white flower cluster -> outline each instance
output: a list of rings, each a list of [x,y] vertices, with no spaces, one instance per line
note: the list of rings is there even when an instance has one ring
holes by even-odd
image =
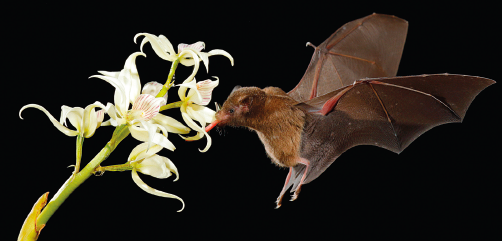
[[[175,147],[172,142],[168,140],[168,133],[187,134],[192,130],[196,131],[197,135],[186,137],[180,136],[187,140],[198,140],[205,136],[207,140],[206,146],[201,152],[207,151],[211,144],[211,138],[204,129],[207,123],[215,121],[215,111],[205,107],[211,100],[212,91],[219,83],[218,78],[196,82],[195,75],[199,68],[199,62],[202,61],[208,71],[209,57],[215,55],[223,55],[230,59],[233,66],[233,57],[224,50],[212,50],[208,52],[202,52],[205,46],[204,42],[198,42],[190,45],[186,44],[179,44],[177,54],[167,38],[163,35],[157,36],[146,33],[139,33],[134,38],[145,36],[140,46],[141,52],[135,52],[128,57],[122,70],[114,72],[98,71],[101,75],[90,76],[104,80],[115,87],[114,104],[109,103],[105,106],[98,101],[84,108],[63,106],[59,122],[42,106],[35,104],[24,105],[19,112],[20,117],[23,110],[30,107],[36,108],[44,112],[58,130],[69,136],[78,136],[86,138],[90,138],[100,126],[114,126],[127,125],[132,136],[139,141],[143,142],[133,149],[128,159],[128,163],[133,167],[132,172],[133,179],[137,185],[147,192],[159,196],[178,199],[183,202],[180,197],[156,190],[145,184],[139,177],[137,171],[158,178],[168,178],[173,172],[179,178],[178,172],[175,166],[168,158],[157,155],[160,150],[164,148],[174,151]],[[192,73],[184,82],[178,85],[179,105],[182,117],[188,127],[171,117],[159,113],[161,107],[167,104],[167,93],[162,96],[156,97],[165,89],[172,86],[172,83],[163,84],[156,82],[150,82],[144,85],[142,89],[139,75],[135,62],[138,55],[146,56],[143,52],[143,47],[146,43],[150,43],[154,51],[160,58],[173,62],[173,67],[180,63],[185,66],[194,66]],[[76,130],[68,129],[66,122],[67,118]],[[104,112],[111,118],[103,123]],[[102,108],[97,112],[95,108]]]

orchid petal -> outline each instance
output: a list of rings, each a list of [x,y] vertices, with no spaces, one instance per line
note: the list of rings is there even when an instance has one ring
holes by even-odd
[[[158,82],[152,81],[153,82],[149,82],[144,85],[141,93],[144,94],[148,94],[153,96],[156,97],[159,93],[163,87],[163,85],[162,84]],[[162,98],[165,100],[160,104],[163,105],[167,104],[167,100],[168,96],[166,91],[166,93]]]
[[[202,120],[206,123],[211,123],[216,120],[215,117],[216,112],[213,110],[209,108],[202,106],[194,104],[191,104],[187,109],[187,113],[192,117],[196,117],[198,118],[193,118],[191,119]],[[206,124],[202,125],[205,126],[205,125]]]
[[[169,170],[176,175],[175,181],[174,179],[173,182],[178,180],[179,178],[179,174],[177,169],[173,162],[169,159],[165,157],[162,157],[161,155],[163,162],[164,160],[164,163]]]
[[[126,96],[125,87],[124,89],[123,83],[119,82],[118,77],[117,78],[105,75],[94,75],[89,77],[90,78],[96,77],[106,81],[112,85],[115,89],[114,101],[116,106],[114,108],[118,111],[121,116],[125,116],[125,115],[127,111],[128,103],[128,99],[127,101]],[[101,73],[109,73],[111,72],[98,71]],[[118,107],[121,106],[125,106],[125,109],[123,108]]]
[[[136,139],[140,141],[146,142],[150,142],[161,146],[172,151],[176,149],[174,145],[166,138],[167,134],[163,135],[158,133],[153,132],[152,134],[152,138],[150,140],[149,130],[158,126],[159,125],[155,125],[155,127],[150,126],[155,124],[149,124],[149,123],[145,125],[147,125],[148,130],[144,128],[133,125],[129,127],[132,136]],[[142,124],[147,123],[147,122],[142,121]]]
[[[140,95],[141,85],[138,72],[136,67],[135,60],[138,55],[147,56],[141,52],[135,52],[128,57],[124,66],[123,70],[119,76],[119,81],[123,81],[122,82],[125,88],[126,95],[129,97],[128,100],[132,104],[136,98]],[[122,72],[124,73],[123,79],[121,79]]]
[[[65,107],[66,108],[70,108],[70,110],[66,112],[66,114],[65,118],[67,118],[74,127],[77,128],[78,133],[82,134],[84,133],[84,129],[82,124],[84,116],[84,109],[80,107],[76,107],[72,108],[67,106],[61,106],[61,108]],[[61,120],[59,120],[59,123],[61,123]],[[63,111],[64,110],[60,111],[63,112]]]
[[[195,111],[193,107],[194,107],[198,106],[194,104],[190,104],[186,109],[187,113],[191,119],[196,120],[199,122],[202,127],[205,127],[206,125],[206,121],[203,115],[197,111]]]
[[[169,198],[173,198],[177,199],[181,201],[183,205],[181,209],[177,212],[179,212],[183,210],[185,205],[182,199],[179,197],[175,195],[163,192],[152,188],[142,181],[137,173],[136,169],[134,168],[131,173],[132,173],[132,177],[134,182],[142,189],[148,193],[158,196],[163,197]]]
[[[206,72],[210,71],[209,70],[208,68],[209,62],[209,57],[208,53],[200,52],[198,53],[206,68]]]
[[[80,107],[76,107],[72,108],[67,106],[62,105],[62,111],[60,120],[60,124],[62,122],[63,118],[70,120],[70,122],[77,130],[80,134],[83,134],[83,128],[82,123],[83,121],[84,109]],[[66,126],[66,119],[64,123]]]
[[[198,132],[197,136],[199,140],[202,136],[202,134],[206,136],[207,140],[207,142],[206,147],[202,150],[199,149],[199,151],[204,152],[206,152],[209,148],[211,146],[211,142],[212,142],[210,137],[205,130],[205,129],[197,125],[190,117],[187,113],[187,105],[186,103],[182,105],[180,109],[182,114],[182,117],[187,125],[194,130]],[[191,140],[195,140],[195,136],[187,138],[183,137],[182,138]]]
[[[74,136],[78,135],[78,131],[71,130],[64,126],[59,122],[43,107],[39,105],[35,104],[29,104],[22,107],[19,113],[19,116],[22,120],[21,114],[24,109],[32,107],[38,109],[42,111],[48,116],[50,120],[57,129],[63,133],[68,136]]]
[[[97,107],[104,109],[106,108],[103,104],[97,101],[96,102],[92,104],[87,106],[84,110],[82,124],[83,122],[83,133],[85,138],[89,138],[93,136],[95,132],[103,118],[102,119],[102,116],[100,121],[98,121],[98,116],[95,110],[93,110]]]
[[[201,41],[199,41],[193,44],[188,45],[183,43],[178,45],[178,53],[180,53],[186,48],[192,49],[199,52],[203,50],[205,47],[205,43]]]
[[[182,83],[183,84],[176,85],[181,87],[178,90],[178,94],[181,101],[186,101],[186,100],[188,97],[186,95],[187,88],[196,89],[197,89],[197,84],[195,79],[194,77],[191,81]]]
[[[143,51],[143,45],[149,42],[152,48],[159,57],[165,60],[172,61],[170,62],[175,61],[174,52],[173,48],[169,41],[165,37],[161,38],[158,37],[154,35],[146,33],[139,33],[135,36],[135,40],[138,36],[144,35],[145,37],[142,42],[140,46],[140,50]],[[166,53],[169,52],[171,53]]]
[[[107,71],[98,71],[98,73],[100,73],[105,76],[110,77],[117,79],[118,79],[119,74],[120,76],[120,71],[111,72]]]
[[[192,101],[197,104],[202,105],[207,105],[210,101],[212,96],[212,92],[215,87],[219,84],[219,80],[217,77],[213,77],[217,79],[216,81],[206,80],[197,83],[197,89],[198,95],[190,99]]]
[[[131,152],[128,158],[128,162],[134,162],[139,161],[152,156],[159,152],[159,151],[163,149],[164,148],[158,145],[154,145],[148,149],[148,143],[144,142],[136,146]]]
[[[154,96],[147,94],[140,94],[134,102],[133,106],[132,107],[131,112],[138,110],[142,113],[140,115],[138,120],[143,120],[147,121],[151,119],[157,115],[160,109],[161,103],[164,99],[162,98],[155,98]]]
[[[164,48],[165,53],[166,51],[172,58],[176,54],[172,45],[168,39],[163,35],[159,35],[159,37],[158,37]]]
[[[185,126],[180,122],[173,118],[159,113],[151,120],[156,124],[158,124],[164,127],[168,132],[182,134],[187,134],[190,132],[190,128],[189,128]]]
[[[208,52],[208,56],[221,55],[222,55],[230,59],[232,67],[234,64],[234,60],[232,56],[227,52],[223,50],[217,49],[213,50],[212,50]]]
[[[197,140],[201,139],[203,135],[205,135],[207,139],[207,143],[204,149],[202,150],[199,149],[200,152],[206,152],[209,148],[211,146],[212,140],[205,130],[199,127],[197,128],[193,128],[194,130],[198,132],[197,135],[190,137],[184,137],[180,135],[180,137],[181,137],[186,140]],[[187,114],[183,113],[182,112],[182,116],[189,126],[196,126],[195,122],[190,118],[189,118]]]
[[[122,117],[121,116],[117,116],[116,109],[114,105],[110,103],[108,103],[105,109],[105,110],[110,117],[110,119],[102,124],[102,126],[110,125],[111,124],[113,126],[117,126],[118,124],[118,120],[121,120]],[[124,124],[125,120],[124,121],[120,121],[121,123],[119,124]]]
[[[153,155],[150,157],[146,158],[140,162],[136,164],[135,163],[135,168],[142,173],[148,175],[161,179],[163,179],[167,178],[171,176],[171,171],[166,165],[164,158],[168,160],[170,160],[165,157],[164,157],[157,155]]]
[[[186,83],[192,80],[195,76],[199,68],[199,62],[200,60],[197,54],[197,53],[190,49],[186,49],[179,53],[180,63],[184,64],[183,63],[183,57],[187,54],[191,55],[194,61],[194,66],[192,74],[182,83]]]
[[[104,115],[105,111],[106,110],[102,109],[96,112],[96,118],[97,124],[96,128],[99,128],[101,125],[104,119]]]

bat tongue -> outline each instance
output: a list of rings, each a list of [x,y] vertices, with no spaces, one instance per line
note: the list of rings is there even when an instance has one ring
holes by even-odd
[[[213,122],[205,128],[205,131],[208,132],[213,128],[221,121],[218,120],[216,120]]]

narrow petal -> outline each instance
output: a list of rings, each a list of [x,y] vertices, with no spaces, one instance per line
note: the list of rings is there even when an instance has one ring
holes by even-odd
[[[152,119],[153,123],[161,125],[169,132],[174,133],[183,134],[187,134],[190,132],[190,128],[189,128],[185,126],[180,122],[173,118],[159,113]]]
[[[197,54],[197,53],[190,49],[186,49],[179,53],[179,58],[184,59],[182,58],[186,56],[184,55],[191,55],[194,61],[194,66],[192,74],[182,83],[186,83],[194,79],[195,76],[199,68],[199,64],[200,60]],[[182,61],[179,62],[183,64],[183,61]]]
[[[183,82],[182,84],[176,85],[180,87],[178,90],[178,94],[181,101],[186,101],[187,97],[186,94],[187,88],[194,89],[196,90],[197,88],[197,84],[195,78],[192,79],[192,80],[188,82]]]
[[[118,115],[118,114],[114,105],[110,103],[108,103],[105,109],[105,111],[110,117],[110,119],[102,124],[103,126],[111,124],[113,126],[117,126],[119,121],[122,125],[125,121],[122,121],[122,117]]]
[[[172,151],[176,149],[174,145],[167,138],[167,134],[165,135],[153,132],[153,136],[151,140],[150,138],[149,131],[150,129],[155,127],[149,127],[147,131],[143,126],[139,127],[135,125],[133,125],[129,127],[132,136],[136,139],[143,142],[150,142],[161,146]]]
[[[234,64],[234,60],[232,56],[227,52],[223,50],[217,49],[213,50],[212,50],[208,52],[208,55],[211,56],[218,55],[222,55],[230,59],[232,67]]]
[[[160,156],[164,162],[166,166],[170,171],[176,175],[176,179],[172,181],[177,181],[179,178],[179,174],[177,169],[173,162],[169,159],[165,157]]]
[[[90,78],[96,77],[106,81],[112,85],[115,89],[114,100],[115,104],[115,108],[119,113],[120,115],[124,116],[127,111],[128,107],[128,101],[123,83],[119,81],[118,76],[117,78],[109,76],[103,75],[94,75],[89,77]],[[104,71],[100,71],[101,74]]]
[[[208,68],[209,62],[209,54],[207,53],[201,52],[197,53],[199,54],[199,56],[203,62],[206,68],[206,72],[210,71],[209,70]]]
[[[22,107],[19,113],[19,116],[22,120],[23,119],[21,116],[21,112],[25,109],[30,107],[38,109],[42,111],[48,116],[50,120],[57,129],[66,135],[71,136],[75,136],[79,133],[77,131],[71,130],[64,126],[60,123],[43,107],[39,105],[35,104],[29,104]]]
[[[118,77],[120,73],[120,71],[113,72],[103,71],[98,71],[98,73],[100,73],[105,76],[110,77],[117,79],[118,79]]]
[[[186,109],[187,113],[191,119],[198,121],[202,127],[201,128],[206,126],[206,122],[207,123],[204,117],[199,111],[201,111],[201,109],[197,108],[199,110],[195,111],[193,107],[197,107],[197,105],[195,104],[189,104]]]
[[[175,195],[163,192],[152,188],[142,181],[137,173],[136,169],[133,169],[131,173],[132,173],[132,177],[134,182],[142,189],[148,193],[158,196],[163,197],[169,198],[173,198],[177,199],[181,201],[183,206],[182,207],[178,212],[182,211],[183,210],[185,205],[182,199],[179,197]]]
[[[149,42],[152,48],[159,57],[165,60],[171,61],[171,62],[175,60],[176,59],[174,51],[170,52],[169,53],[169,49],[173,49],[172,46],[166,37],[160,38],[154,35],[146,33],[140,33],[135,36],[135,40],[138,36],[144,35],[145,37],[142,42],[140,46],[140,49],[143,53],[143,45]]]
[[[169,54],[172,57],[174,57],[176,53],[175,52],[173,47],[169,40],[163,35],[159,35],[159,37],[158,37],[160,41],[161,42],[165,52]]]
[[[136,66],[135,61],[137,56],[141,55],[146,57],[146,55],[141,52],[135,52],[129,56],[124,65],[124,69],[119,76],[119,81],[122,81],[125,89],[126,94],[130,103],[133,103],[136,98],[140,95],[141,85],[139,75]],[[123,78],[121,78],[123,71],[124,73]]]
[[[148,149],[148,143],[144,142],[136,146],[131,152],[128,158],[128,162],[132,162],[139,161],[152,156],[159,152],[164,147],[162,147],[158,145],[154,145]]]
[[[200,139],[202,135],[205,135],[207,139],[207,143],[205,148],[202,150],[199,149],[199,151],[204,152],[206,152],[209,148],[211,146],[211,142],[212,142],[210,137],[205,130],[205,129],[199,126],[191,119],[187,113],[187,109],[185,103],[180,109],[182,112],[182,117],[187,125],[194,130],[198,132],[198,139]],[[183,138],[186,139],[194,140],[196,139],[195,135],[194,137],[188,138]]]

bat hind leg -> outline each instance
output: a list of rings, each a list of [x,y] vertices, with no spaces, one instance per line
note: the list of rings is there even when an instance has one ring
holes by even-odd
[[[282,200],[285,193],[287,189],[291,184],[289,182],[291,177],[292,171],[293,168],[291,167],[290,166],[288,174],[286,178],[285,183],[281,192],[279,196],[276,201],[276,205],[275,209],[279,209],[282,204]]]
[[[299,163],[300,163],[306,166],[302,175],[302,177],[299,183],[296,188],[297,189],[292,190],[293,194],[291,197],[290,201],[293,201],[297,199],[301,189],[301,187],[306,177],[307,172],[308,174],[309,166],[310,162],[308,160],[301,158],[299,159]]]

